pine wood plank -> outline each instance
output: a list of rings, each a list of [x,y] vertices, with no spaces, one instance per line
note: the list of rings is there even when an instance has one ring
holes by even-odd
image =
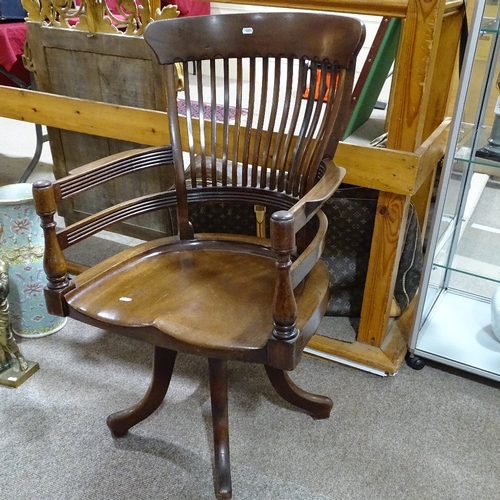
[[[438,127],[446,113],[448,98],[454,74],[455,58],[451,57],[441,57],[440,54],[453,54],[457,53],[459,42],[459,38],[456,34],[460,32],[463,18],[463,11],[461,9],[452,11],[443,16],[443,22],[437,49],[437,60],[434,65],[435,67],[429,87],[431,89],[426,108],[427,112],[423,126],[422,138],[427,138]]]
[[[135,138],[138,142],[153,146],[163,145],[169,142],[169,134],[166,128],[166,113],[152,110],[147,110],[55,95],[0,86],[0,98],[3,104],[0,115],[9,118],[43,124],[53,127],[130,141]],[[445,131],[440,129],[434,149],[422,148],[415,153],[382,149],[344,143],[340,143],[335,159],[338,165],[348,167],[346,182],[376,189],[382,189],[400,194],[412,194],[420,178],[421,158],[437,157],[445,139]]]
[[[53,127],[85,133],[142,143],[149,145],[156,146],[167,144],[169,140],[168,126],[166,113],[159,111],[149,110],[66,97],[34,91],[22,90],[9,87],[0,86],[0,98],[2,105],[0,112],[1,116],[18,120],[42,124]]]
[[[389,132],[387,147],[399,150],[413,151],[426,139],[423,135],[424,120],[431,90],[430,85],[432,78],[437,55],[438,43],[445,7],[445,2],[438,0],[411,0],[408,5],[408,9],[403,27],[401,39],[393,77],[395,84],[393,89],[391,113],[388,126]]]
[[[375,224],[365,287],[357,340],[377,347],[381,346],[387,331],[396,275],[395,266],[399,259],[403,241],[402,232],[402,222],[406,220],[406,216],[409,203],[409,196],[397,195],[385,192],[380,192],[375,220]]]
[[[304,9],[360,14],[397,17],[404,17],[406,13],[408,5],[408,0],[306,0],[302,2],[288,0],[258,0],[258,5],[274,7],[292,7]],[[224,3],[241,4],[248,4],[248,0],[229,0]]]
[[[351,343],[341,341],[318,335],[314,335],[308,344],[310,348],[345,359],[389,373],[396,373],[400,366],[397,358],[394,362],[379,348],[374,347],[358,341]]]

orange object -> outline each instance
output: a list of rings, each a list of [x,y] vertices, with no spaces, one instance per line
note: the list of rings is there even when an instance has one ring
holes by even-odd
[[[320,87],[321,81],[321,70],[319,69],[315,71],[317,75],[316,84],[315,95],[315,99],[319,98]],[[329,98],[329,92],[331,84],[331,72],[326,77],[327,90],[323,98],[324,102]],[[303,98],[309,98],[310,87],[308,84],[303,94]],[[336,77],[336,83],[337,85],[338,74]]]

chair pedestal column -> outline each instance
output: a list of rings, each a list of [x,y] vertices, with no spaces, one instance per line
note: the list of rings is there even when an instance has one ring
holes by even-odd
[[[215,475],[215,494],[218,499],[230,499],[232,495],[230,468],[229,443],[228,402],[227,367],[227,362],[224,360],[208,358],[209,367],[210,387],[214,441]]]

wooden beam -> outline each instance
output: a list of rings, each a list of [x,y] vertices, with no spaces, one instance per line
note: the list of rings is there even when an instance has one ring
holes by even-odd
[[[375,223],[363,299],[360,322],[357,340],[376,347],[381,347],[383,341],[387,331],[397,271],[396,266],[399,262],[403,241],[404,222],[406,220],[409,203],[409,197],[380,191],[375,219]]]
[[[320,335],[314,335],[308,344],[309,348],[329,354],[392,374],[396,373],[399,369],[406,353],[406,346],[405,341],[396,328],[385,338],[382,348],[374,347],[358,341],[350,342],[341,341]]]
[[[163,112],[116,105],[8,87],[0,86],[0,100],[3,104],[0,110],[0,115],[8,118],[42,124],[47,126],[156,146],[169,143],[167,115]],[[346,182],[364,187],[405,195],[414,193],[417,180],[421,178],[420,167],[420,155],[430,155],[429,148],[421,148],[417,153],[398,151],[340,142],[335,159],[336,163],[347,168]],[[442,129],[435,135],[436,145],[431,151],[440,150],[443,144]]]
[[[336,164],[345,167],[347,171],[345,182],[363,187],[368,187],[373,189],[392,192],[400,194],[410,194],[413,190],[418,172],[419,159],[415,154],[381,148],[375,148],[370,146],[356,145],[343,142],[339,144],[335,157]]]
[[[451,120],[450,118],[445,118],[442,122],[419,148],[415,152],[415,154],[418,158],[419,164],[415,181],[414,188],[412,195],[416,193],[432,173],[435,169],[439,161],[444,154],[449,133],[449,128]]]
[[[405,17],[408,6],[408,0],[305,0],[300,2],[291,0],[258,0],[256,4],[264,6],[286,8],[296,8],[310,10],[315,10],[346,13],[398,17]],[[248,0],[224,0],[223,3],[248,5]]]
[[[389,120],[389,132],[387,146],[392,149],[410,151],[414,151],[427,138],[423,136],[426,115],[429,102],[434,70],[436,63],[445,4],[442,0],[410,0],[407,13],[403,27],[393,79],[395,86],[391,94],[393,98]]]
[[[41,124],[57,128],[155,146],[167,144],[169,140],[167,117],[166,113],[73,98],[33,91],[16,89],[10,87],[0,86],[0,101],[2,105],[0,109],[0,115],[7,118]]]

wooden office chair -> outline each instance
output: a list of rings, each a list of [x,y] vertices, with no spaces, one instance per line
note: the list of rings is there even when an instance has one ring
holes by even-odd
[[[107,422],[114,436],[121,436],[157,409],[166,394],[178,350],[208,358],[215,450],[215,489],[217,498],[231,498],[226,369],[227,359],[263,364],[273,386],[284,399],[316,418],[328,418],[332,405],[330,398],[310,394],[295,386],[286,372],[295,369],[305,346],[317,328],[327,305],[329,274],[320,259],[328,221],[320,208],[340,184],[344,171],[331,161],[345,126],[351,96],[355,59],[364,37],[364,26],[352,18],[300,13],[207,16],[152,23],[144,35],[166,71],[169,122],[172,146],[135,152],[78,169],[73,175],[52,183],[41,180],[34,185],[34,198],[46,237],[45,267],[48,280],[46,299],[49,311],[155,345],[153,376],[148,393],[136,406],[110,416]],[[128,217],[166,207],[176,208],[178,235],[147,242],[121,252],[72,278],[68,277],[62,250],[107,226]],[[174,159],[175,188],[113,207],[56,233],[53,217],[58,203],[108,180]],[[266,207],[270,216],[270,236],[205,233],[190,220],[190,208],[216,205],[230,208],[233,204]],[[184,65],[185,92],[177,93],[175,61]],[[317,89],[303,99],[304,88]],[[193,60],[196,74],[188,72]]]

